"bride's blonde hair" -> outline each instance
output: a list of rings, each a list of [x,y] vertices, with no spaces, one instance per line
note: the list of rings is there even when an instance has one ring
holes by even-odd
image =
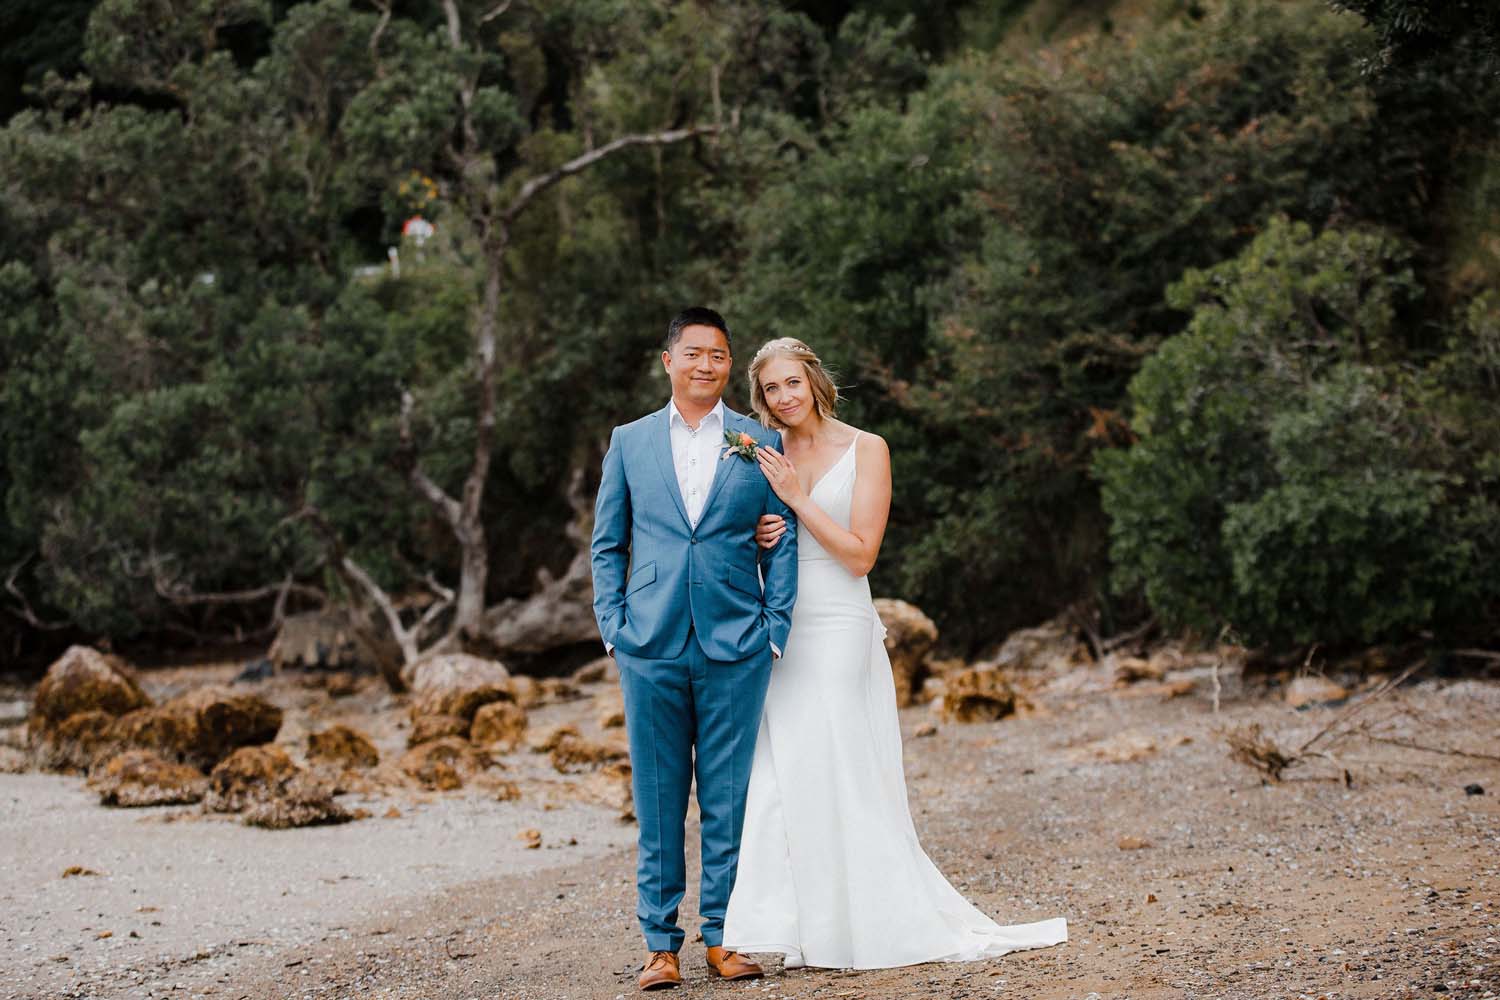
[[[758,350],[752,359],[749,370],[752,413],[763,425],[776,430],[785,429],[767,404],[759,376],[765,365],[775,358],[785,358],[801,362],[808,379],[817,413],[824,419],[833,419],[839,398],[838,388],[816,354],[802,341],[789,337],[770,340]]]

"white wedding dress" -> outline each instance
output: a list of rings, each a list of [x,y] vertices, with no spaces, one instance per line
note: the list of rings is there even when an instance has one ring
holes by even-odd
[[[798,591],[785,655],[774,664],[751,769],[738,870],[725,919],[724,946],[743,952],[785,954],[787,967],[886,968],[932,961],[970,961],[1064,942],[1068,935],[1063,917],[1003,927],[965,900],[942,875],[920,846],[908,806],[893,678],[867,579],[853,576],[805,530],[798,537]],[[841,525],[849,527],[856,471],[855,443],[814,486],[809,498]]]

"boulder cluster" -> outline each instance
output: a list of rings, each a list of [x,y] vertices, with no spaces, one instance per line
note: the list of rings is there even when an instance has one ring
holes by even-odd
[[[274,741],[282,725],[283,710],[254,694],[216,685],[197,688],[156,705],[142,689],[133,670],[118,657],[75,645],[53,664],[38,687],[27,722],[28,739],[36,763],[47,769],[85,774],[103,804],[123,807],[202,803],[209,811],[239,813],[247,824],[276,828],[348,821],[356,817],[333,801],[334,783],[297,765]],[[352,754],[359,760],[374,760],[374,748],[351,731],[316,734],[324,754]]]

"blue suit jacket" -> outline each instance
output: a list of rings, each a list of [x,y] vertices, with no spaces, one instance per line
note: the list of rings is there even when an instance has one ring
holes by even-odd
[[[785,651],[797,579],[795,518],[771,489],[757,463],[734,454],[719,462],[696,529],[690,526],[674,469],[667,407],[614,430],[604,464],[596,506],[591,551],[595,613],[602,638],[625,653],[648,659],[673,659],[685,650],[690,624],[709,659],[736,662],[768,649],[771,644]],[[784,517],[789,528],[777,546],[763,554],[753,537],[758,519],[768,512]],[[725,430],[748,433],[758,441],[782,450],[780,435],[725,407]]]

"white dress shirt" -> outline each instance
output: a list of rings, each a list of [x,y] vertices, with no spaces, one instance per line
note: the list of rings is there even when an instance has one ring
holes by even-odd
[[[724,405],[721,399],[700,421],[696,429],[689,426],[673,401],[669,405],[669,430],[677,482],[690,524],[695,528],[700,518],[715,475],[723,446],[724,416]]]

